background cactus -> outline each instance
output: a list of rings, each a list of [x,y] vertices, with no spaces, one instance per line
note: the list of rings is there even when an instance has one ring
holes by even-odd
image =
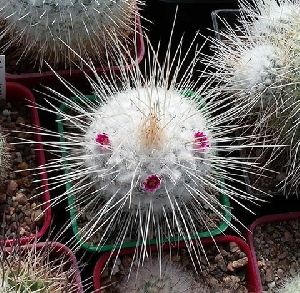
[[[110,0],[34,0],[16,0],[8,1],[0,0],[0,17],[2,20],[3,29],[1,35],[1,52],[5,53],[12,48],[14,58],[19,61],[23,58],[31,59],[32,63],[41,68],[43,59],[56,68],[69,68],[73,61],[78,61],[72,51],[72,49],[86,58],[90,58],[97,63],[107,61],[105,53],[114,45],[116,37],[124,40],[134,32],[134,24],[137,11],[137,2],[134,0],[120,0],[116,1]]]
[[[0,279],[0,288],[2,293],[23,292],[55,292],[62,293],[67,291],[75,293],[79,291],[74,280],[74,269],[67,264],[67,258],[62,255],[61,254],[59,259],[55,259],[52,254],[54,250],[50,242],[45,244],[45,247],[38,249],[36,239],[31,246],[21,246],[17,243],[13,244],[10,248],[1,248],[0,255],[0,261],[1,265],[0,270],[1,274]]]
[[[173,293],[183,292],[187,293],[200,292],[204,292],[208,291],[208,287],[200,288],[200,285],[195,282],[195,278],[191,272],[186,271],[182,265],[171,261],[166,257],[162,259],[161,264],[159,262],[152,259],[146,261],[142,266],[138,267],[134,266],[130,273],[129,278],[123,278],[123,281],[119,283],[118,288],[127,292],[135,292],[139,293],[150,292]]]
[[[264,1],[256,0],[253,6],[247,1],[240,1],[242,17],[239,19],[240,25],[238,30],[229,29],[221,34],[227,40],[218,42],[213,47],[215,54],[212,58],[208,57],[208,64],[216,71],[222,89],[235,95],[240,102],[245,104],[245,110],[253,114],[250,123],[254,139],[265,140],[261,136],[268,135],[274,144],[290,145],[288,148],[274,151],[271,156],[270,160],[276,160],[280,152],[286,151],[289,157],[285,160],[287,171],[286,178],[284,178],[282,187],[287,187],[286,182],[294,191],[298,192],[298,185],[300,173],[300,157],[299,153],[300,135],[300,106],[299,83],[300,79],[299,68],[299,44],[300,28],[299,24],[300,14],[299,1],[278,1],[272,0]]]

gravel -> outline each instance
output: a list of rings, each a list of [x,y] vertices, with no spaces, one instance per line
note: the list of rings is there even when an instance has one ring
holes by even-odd
[[[287,278],[294,276],[300,271],[300,220],[293,220],[289,221],[285,221],[276,223],[270,223],[258,226],[254,232],[254,240],[255,250],[258,262],[258,265],[261,277],[263,288],[266,292],[275,292]]]
[[[33,172],[28,169],[37,167],[35,155],[34,145],[24,143],[15,145],[10,143],[21,142],[17,137],[24,139],[34,139],[33,135],[25,132],[30,130],[24,125],[30,125],[31,123],[28,113],[28,108],[22,104],[12,105],[9,103],[0,102],[0,131],[6,135],[6,139],[9,150],[10,161],[10,165],[4,178],[0,185],[0,218],[1,224],[0,239],[21,236],[28,236],[35,232],[43,224],[43,211],[41,207],[42,200],[38,197],[34,197],[38,194],[38,187],[33,181],[35,178]],[[14,130],[21,131],[18,133],[13,133]]]
[[[203,254],[200,261],[201,262],[202,272],[199,267],[197,269],[198,273],[196,273],[188,253],[186,249],[181,249],[178,253],[173,250],[171,260],[179,264],[194,276],[196,282],[202,289],[197,289],[191,292],[200,293],[239,293],[248,292],[246,284],[246,269],[248,262],[248,260],[244,252],[242,252],[236,243],[231,242],[227,244],[218,245],[219,250],[213,245],[205,248],[206,255],[210,263],[208,264]],[[103,290],[102,293],[121,293],[122,289],[118,288],[118,283],[128,276],[132,260],[132,256],[125,255],[117,258],[116,263],[111,274],[112,267],[115,260],[111,260],[108,264],[107,268],[103,271],[101,282]],[[162,257],[169,257],[169,250],[168,253],[165,252]],[[152,255],[153,259],[157,258],[157,255]],[[166,292],[162,290],[154,293]],[[206,291],[202,290],[207,287]],[[135,293],[143,293],[143,291]],[[134,262],[135,267],[137,262]]]

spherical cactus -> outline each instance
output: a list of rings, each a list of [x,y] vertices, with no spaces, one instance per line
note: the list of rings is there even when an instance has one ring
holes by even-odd
[[[279,293],[291,293],[300,292],[300,276],[299,274],[294,277],[288,278],[283,284],[276,292]]]
[[[168,53],[164,65],[159,65],[154,51],[153,64],[145,77],[137,64],[130,72],[124,67],[116,79],[113,75],[111,83],[95,73],[96,80],[90,79],[91,87],[96,91],[91,99],[74,90],[75,99],[53,93],[53,99],[62,103],[62,108],[56,107],[50,100],[45,110],[58,112],[61,134],[53,134],[62,137],[59,142],[53,141],[47,144],[56,152],[60,151],[63,156],[46,165],[50,172],[59,168],[64,169],[66,173],[53,178],[53,188],[66,183],[69,188],[56,199],[57,203],[69,195],[74,198],[72,206],[77,213],[75,219],[81,225],[77,235],[81,240],[101,247],[109,244],[115,247],[121,246],[125,241],[137,241],[144,250],[148,241],[154,239],[159,244],[170,241],[179,237],[187,242],[190,255],[198,255],[202,250],[197,248],[190,240],[197,237],[198,233],[216,227],[222,221],[237,230],[228,220],[228,214],[233,216],[229,207],[221,203],[220,194],[227,196],[249,211],[243,201],[256,202],[260,200],[235,187],[236,182],[244,183],[243,178],[236,175],[236,170],[248,170],[248,164],[235,157],[232,151],[247,147],[245,138],[232,135],[238,126],[232,124],[242,113],[241,105],[229,102],[230,108],[225,108],[223,99],[218,100],[219,94],[208,82],[201,86],[193,82],[191,73],[195,71],[199,52],[196,53],[186,72],[180,72],[182,61],[179,57],[171,62]],[[53,135],[51,131],[46,135]],[[175,73],[171,75],[173,68]]]
[[[210,161],[215,154],[216,141],[211,132],[204,110],[200,110],[196,100],[188,98],[174,90],[165,91],[162,87],[150,88],[142,87],[116,94],[94,110],[83,139],[85,159],[85,165],[94,175],[93,181],[97,184],[97,190],[103,190],[102,196],[108,201],[113,199],[114,203],[122,201],[125,205],[124,209],[141,211],[147,213],[150,207],[154,214],[161,214],[164,210],[169,212],[173,208],[170,201],[189,202],[192,198],[187,190],[205,190],[206,183],[193,181],[198,176],[207,176],[211,171]]]
[[[0,271],[0,291],[5,293],[20,292],[56,292],[60,293],[68,291],[74,293],[79,291],[77,285],[74,281],[75,268],[71,267],[67,257],[61,251],[60,259],[55,259],[55,248],[51,242],[44,243],[44,247],[38,246],[36,239],[32,244],[23,246],[17,243],[13,244],[8,248],[1,248],[0,255],[0,260],[1,264]]]
[[[300,10],[298,1],[272,1],[256,1],[253,6],[245,1],[240,0],[242,15],[239,19],[240,25],[238,31],[229,28],[221,35],[227,40],[214,42],[212,46],[215,53],[213,57],[208,57],[208,63],[216,73],[221,90],[234,95],[236,99],[245,104],[245,108],[252,116],[250,124],[254,125],[251,130],[255,140],[265,140],[265,135],[274,144],[288,145],[288,148],[279,150],[289,153],[285,159],[286,176],[281,185],[287,191],[292,186],[293,192],[298,189],[300,162],[299,148],[300,138],[300,131],[299,114],[300,108],[299,83],[300,77],[298,69],[300,64],[299,53],[300,48],[299,43],[299,22]],[[278,151],[272,153],[270,161],[277,157]],[[288,182],[289,188],[286,188]]]
[[[184,269],[182,265],[173,262],[163,257],[161,264],[157,261],[151,259],[147,261],[139,267],[134,266],[130,273],[129,279],[125,277],[123,281],[118,284],[117,288],[126,292],[133,292],[140,293],[145,292],[176,293],[183,292],[187,293],[202,292],[208,292],[208,288],[200,288],[201,285],[196,283],[192,272],[189,272]]]
[[[299,32],[299,26],[300,22],[299,18],[300,14],[300,0],[257,0],[252,3],[250,1],[246,1],[240,0],[242,12],[247,16],[241,21],[251,32],[254,36],[259,37],[267,36],[268,37],[278,37],[278,34],[295,33]]]
[[[26,56],[35,64],[41,67],[44,58],[52,67],[69,67],[73,61],[78,61],[72,51],[73,49],[84,57],[90,58],[96,62],[102,62],[106,61],[106,49],[110,51],[117,38],[122,39],[128,38],[129,34],[133,32],[134,26],[135,16],[137,12],[137,4],[135,0],[120,0],[116,1],[110,0],[35,0],[13,0],[9,2],[1,0],[0,3],[2,21],[5,21],[1,39],[5,42],[1,47],[3,53],[12,46],[14,46],[15,54],[19,55],[19,60]]]

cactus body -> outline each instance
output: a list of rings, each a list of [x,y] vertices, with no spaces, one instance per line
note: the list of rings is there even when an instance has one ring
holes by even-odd
[[[19,60],[26,56],[35,64],[41,67],[44,59],[54,68],[64,68],[70,67],[72,61],[78,61],[72,51],[73,49],[82,56],[86,58],[90,58],[95,62],[106,62],[105,49],[110,50],[114,44],[116,38],[122,39],[126,39],[133,30],[136,12],[136,4],[135,0],[120,0],[116,1],[110,0],[35,0],[13,0],[8,2],[1,0],[0,5],[1,9],[0,16],[5,21],[4,28],[2,35],[3,44],[1,48],[4,53],[12,46],[19,48],[17,53]]]

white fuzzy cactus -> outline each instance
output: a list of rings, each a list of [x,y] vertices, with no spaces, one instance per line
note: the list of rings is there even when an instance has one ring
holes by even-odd
[[[95,62],[102,62],[106,60],[105,51],[115,44],[115,38],[127,38],[134,30],[134,23],[137,10],[137,4],[135,0],[49,0],[15,0],[9,1],[0,0],[0,18],[5,22],[1,37],[3,43],[0,51],[5,53],[12,45],[19,48],[19,60],[26,56],[39,66],[42,66],[43,59],[54,67],[60,66],[60,68],[68,67],[75,59],[70,47],[87,58],[91,58]]]
[[[193,181],[193,176],[207,176],[211,171],[211,165],[204,163],[210,161],[215,155],[216,142],[212,135],[205,114],[200,110],[196,100],[186,98],[175,90],[166,90],[161,87],[142,87],[118,93],[105,103],[95,108],[85,134],[83,143],[86,156],[85,165],[95,176],[94,180],[99,190],[105,189],[103,196],[108,201],[112,199],[116,202],[121,201],[125,194],[128,198],[128,208],[148,212],[150,205],[155,214],[162,213],[164,210],[168,212],[173,208],[169,198],[172,193],[172,201],[188,202],[191,198],[188,190],[205,190],[206,183]],[[103,169],[104,173],[99,174],[99,170]]]
[[[272,0],[263,1],[257,0],[252,6],[249,2],[240,0],[242,16],[239,20],[241,24],[238,31],[229,28],[221,34],[226,41],[215,41],[212,47],[215,52],[214,56],[207,58],[210,66],[215,70],[222,90],[234,94],[236,99],[245,104],[245,110],[252,114],[253,133],[257,140],[261,135],[267,133],[274,144],[291,145],[286,150],[290,157],[286,159],[287,176],[283,182],[284,187],[286,182],[296,193],[300,176],[300,157],[299,153],[300,133],[300,103],[299,86],[300,76],[298,68],[300,63],[299,54],[300,48],[299,44],[300,26],[300,2],[295,0],[278,1]],[[272,156],[276,159],[277,154],[275,151]]]
[[[299,274],[294,277],[288,278],[287,278],[281,287],[277,290],[276,289],[276,293],[291,293],[300,292],[300,276]]]
[[[244,0],[240,0],[241,7],[242,13],[244,13],[246,17],[242,22],[247,24],[247,28],[250,29],[252,35],[258,37],[264,37],[264,36],[277,38],[279,34],[291,34],[292,32],[296,34],[299,33],[299,28],[300,22],[299,18],[300,14],[300,0],[256,0],[252,2]]]
[[[126,292],[139,293],[149,292],[172,293],[177,293],[182,292],[187,293],[204,292],[208,292],[208,288],[203,286],[201,289],[201,285],[196,283],[193,273],[186,271],[181,264],[174,263],[167,258],[163,258],[161,263],[152,259],[148,260],[142,265],[138,267],[136,266],[131,270],[129,278],[124,278],[116,287]]]
[[[145,77],[137,64],[129,73],[123,65],[120,76],[109,83],[95,73],[96,81],[90,79],[91,86],[95,91],[94,101],[87,98],[81,93],[73,91],[76,98],[69,98],[52,91],[53,95],[47,95],[49,99],[53,99],[62,103],[66,109],[57,107],[51,102],[44,110],[58,113],[64,126],[63,141],[46,142],[49,148],[62,153],[62,157],[48,163],[47,170],[66,169],[65,174],[53,178],[53,189],[66,183],[73,186],[56,198],[56,203],[71,195],[75,198],[74,206],[78,213],[75,219],[89,215],[87,222],[80,229],[78,236],[85,242],[92,242],[97,245],[122,245],[125,240],[137,241],[145,252],[147,241],[154,239],[159,243],[170,241],[170,237],[181,237],[186,241],[189,254],[198,255],[203,249],[198,248],[190,240],[196,237],[198,232],[216,227],[216,219],[223,221],[237,231],[236,227],[229,222],[224,213],[232,215],[231,210],[219,202],[219,194],[224,194],[249,211],[244,202],[256,202],[260,200],[235,187],[237,181],[243,183],[242,177],[232,175],[237,170],[248,170],[248,163],[236,158],[232,151],[246,148],[245,138],[231,136],[239,125],[229,124],[242,115],[240,104],[228,103],[233,107],[225,108],[223,99],[218,100],[219,91],[215,91],[209,82],[197,87],[193,82],[191,77],[200,53],[196,51],[193,61],[188,64],[186,72],[181,71],[182,59],[176,58],[170,63],[169,51],[163,65],[159,65],[154,54],[149,72]],[[120,63],[127,62],[120,57]],[[44,134],[53,135],[52,131]],[[173,69],[175,73],[170,75]]]

